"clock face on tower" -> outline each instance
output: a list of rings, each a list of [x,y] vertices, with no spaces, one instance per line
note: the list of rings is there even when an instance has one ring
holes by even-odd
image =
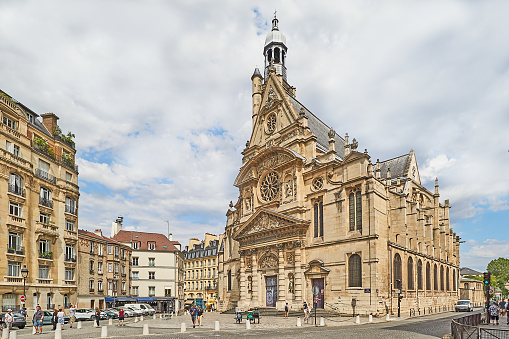
[[[267,131],[269,134],[274,132],[274,131],[276,128],[276,115],[273,113],[269,115],[267,119]]]

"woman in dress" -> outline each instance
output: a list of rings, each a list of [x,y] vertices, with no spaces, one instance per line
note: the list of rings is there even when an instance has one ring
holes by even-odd
[[[65,314],[63,310],[63,308],[60,308],[58,314],[57,312],[58,323],[60,324],[62,331],[64,328],[64,320]]]

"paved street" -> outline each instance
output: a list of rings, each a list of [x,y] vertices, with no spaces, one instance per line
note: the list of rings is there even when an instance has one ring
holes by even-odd
[[[195,338],[218,337],[230,338],[258,336],[268,338],[316,338],[320,336],[330,338],[347,338],[351,337],[360,338],[439,338],[450,332],[450,319],[464,315],[453,312],[448,312],[423,317],[394,319],[388,322],[383,319],[375,319],[373,323],[367,323],[367,319],[361,317],[361,325],[356,324],[352,318],[326,318],[326,327],[319,327],[303,323],[301,328],[296,327],[296,318],[264,317],[260,324],[253,324],[251,330],[246,330],[246,324],[234,324],[233,315],[210,313],[205,314],[202,327],[193,329],[189,315],[176,317],[170,320],[152,319],[136,323],[130,320],[125,327],[108,326],[108,337],[137,338]],[[62,334],[62,338],[95,338],[100,337],[101,329],[93,327],[92,321],[82,322],[82,329],[69,329],[67,324]],[[34,337],[30,326],[22,330],[17,330],[18,338]],[[44,335],[37,335],[38,338],[54,338],[54,332],[49,330],[50,326],[44,326]],[[151,334],[147,336],[142,335],[144,323],[149,325]],[[222,331],[214,332],[214,324],[216,320],[220,321]],[[187,333],[180,333],[180,325],[184,321],[187,326]],[[106,325],[108,321],[102,321],[102,325]]]

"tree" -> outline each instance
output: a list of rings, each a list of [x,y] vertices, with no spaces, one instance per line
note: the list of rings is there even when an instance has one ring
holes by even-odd
[[[509,280],[509,259],[501,257],[493,260],[488,264],[487,269],[491,274],[491,286],[498,287],[502,290],[502,294],[507,297],[508,291],[505,287],[505,285]]]

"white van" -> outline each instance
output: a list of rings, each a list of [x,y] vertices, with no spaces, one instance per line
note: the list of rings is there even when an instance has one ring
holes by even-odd
[[[142,313],[144,315],[151,315],[155,314],[156,311],[151,307],[147,304],[126,304],[123,306],[129,307],[133,309],[138,313]]]

